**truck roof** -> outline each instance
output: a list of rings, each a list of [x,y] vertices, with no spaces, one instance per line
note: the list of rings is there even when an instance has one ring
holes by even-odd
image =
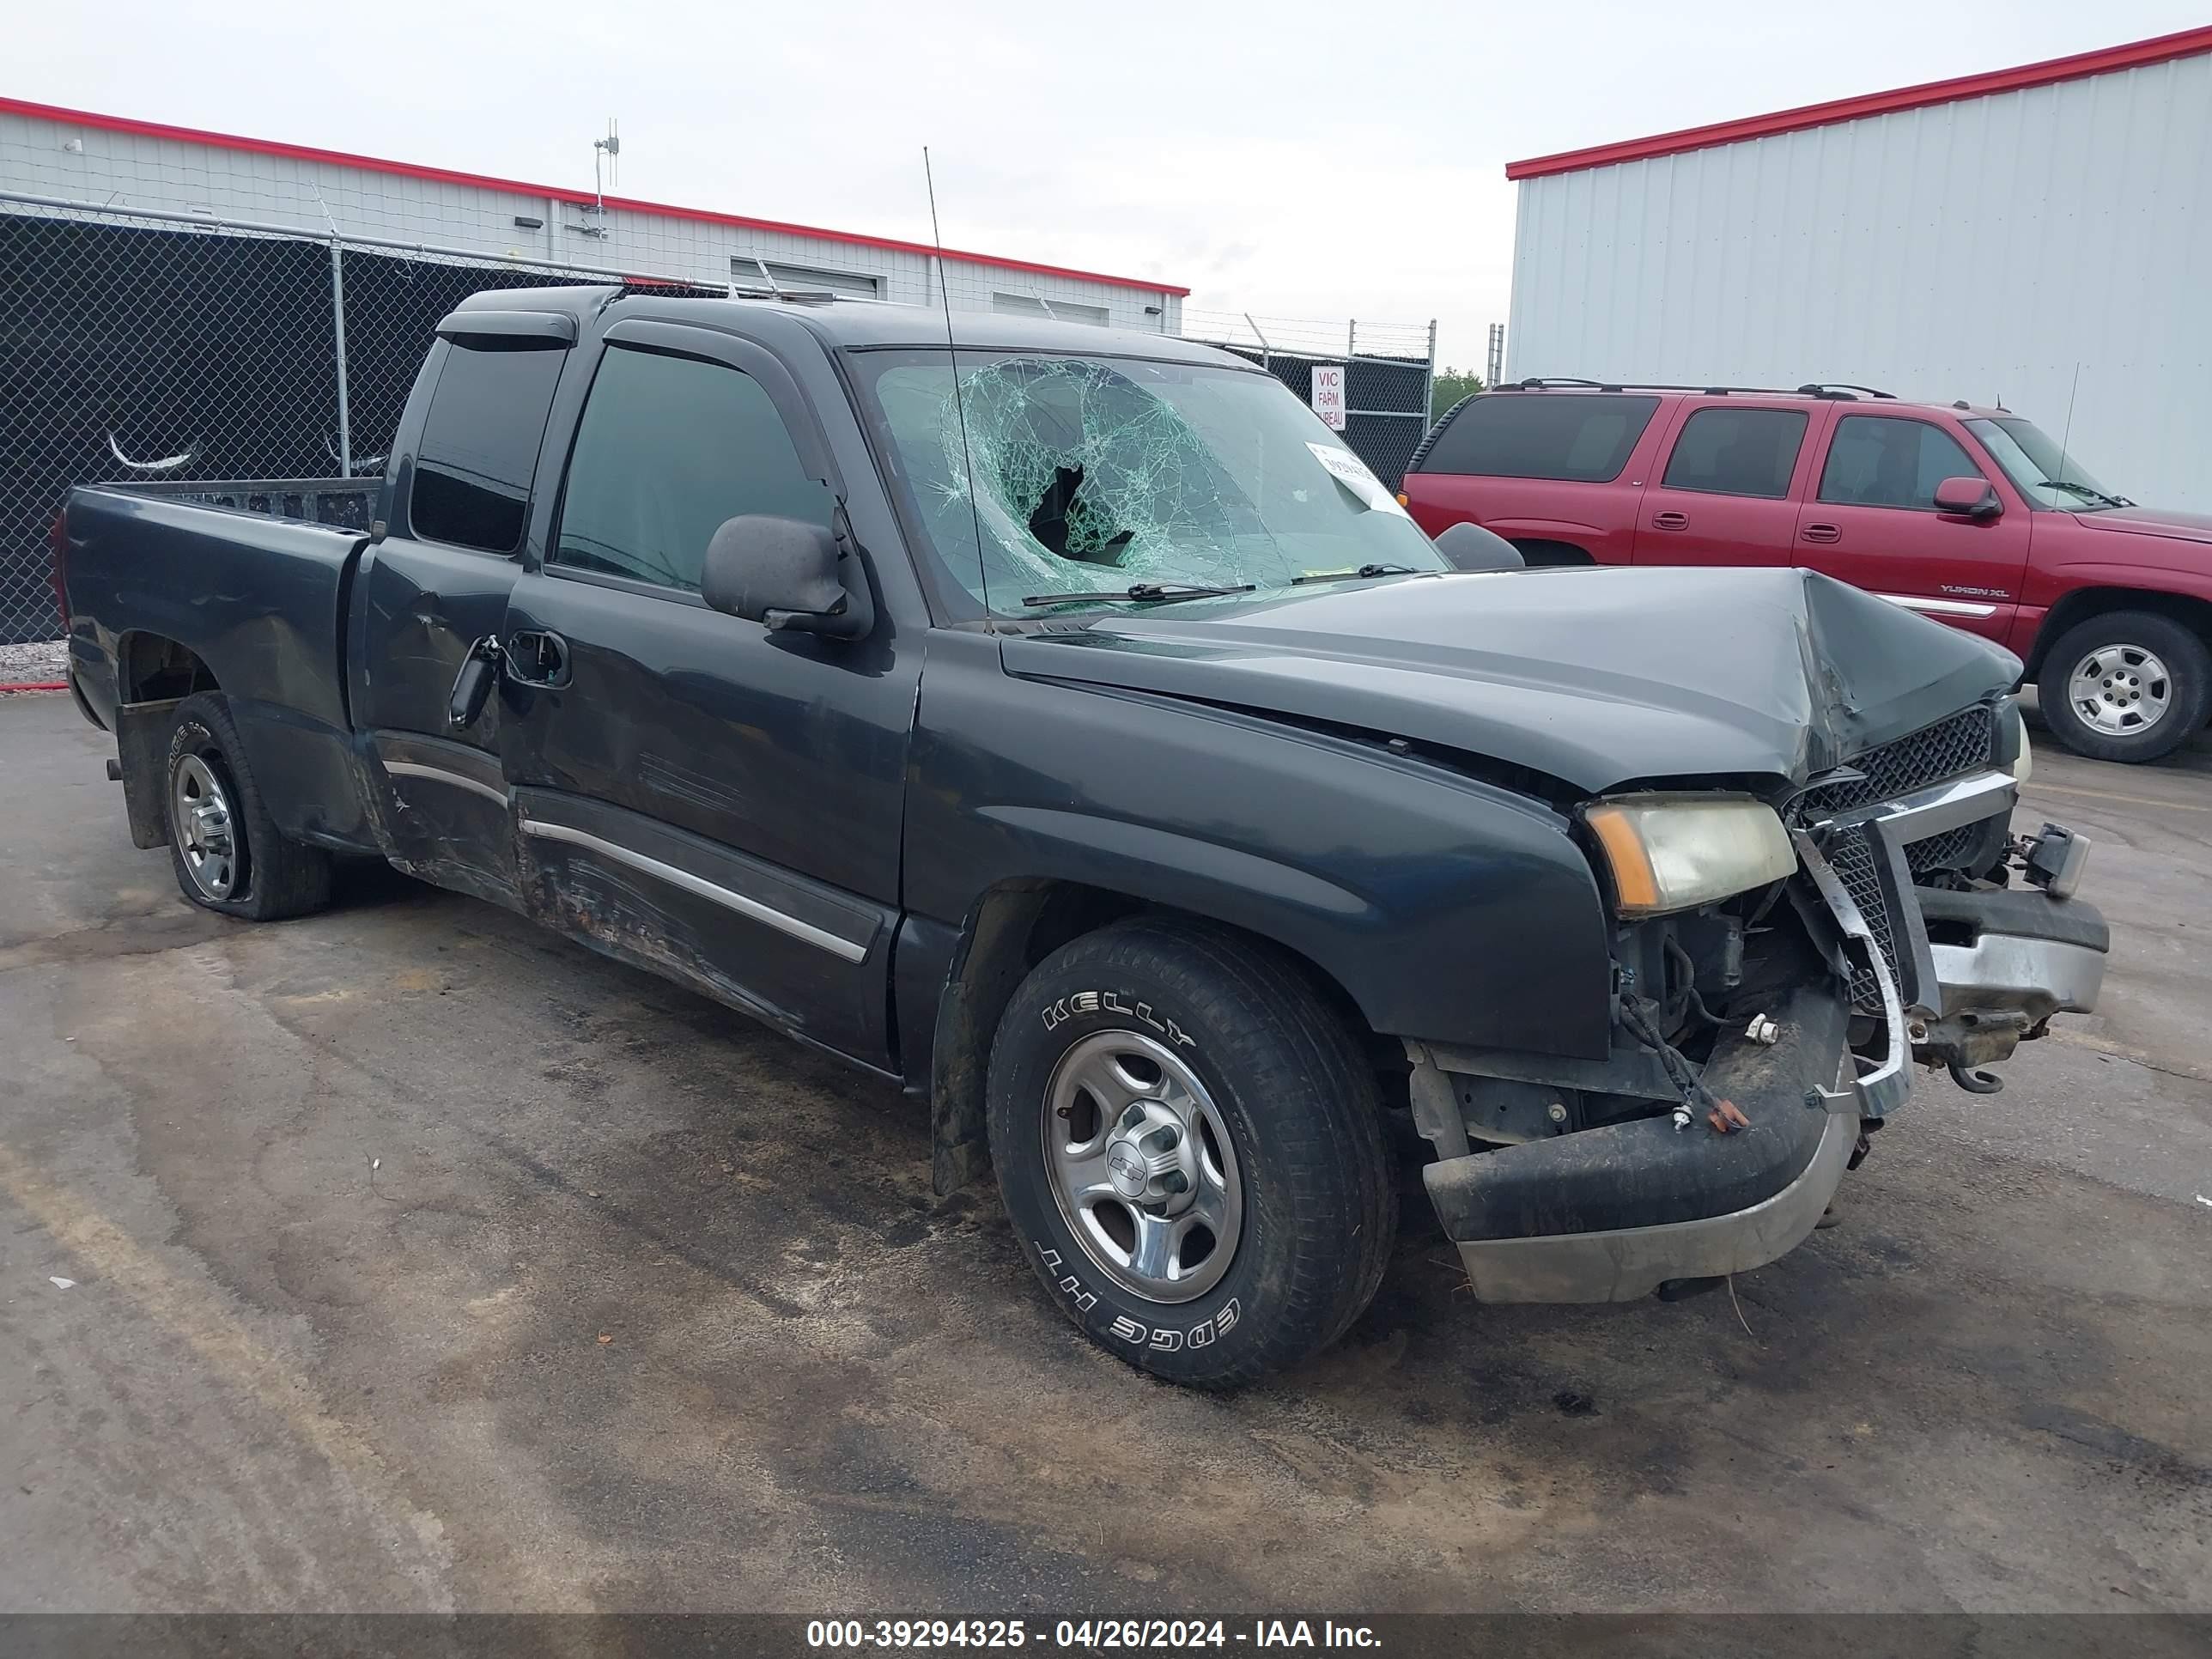
[[[944,348],[949,337],[945,312],[935,307],[865,301],[700,296],[661,294],[652,288],[605,285],[489,289],[468,297],[457,310],[541,311],[569,314],[585,323],[611,302],[676,321],[691,315],[704,323],[718,314],[778,313],[794,318],[836,349]],[[1041,350],[1129,356],[1262,372],[1248,361],[1226,351],[1170,335],[1015,314],[955,311],[951,315],[950,336],[955,347],[983,350]]]

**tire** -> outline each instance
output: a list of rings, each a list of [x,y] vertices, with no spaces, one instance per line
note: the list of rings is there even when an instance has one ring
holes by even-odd
[[[1374,1297],[1395,1239],[1398,1197],[1384,1141],[1379,1088],[1352,1032],[1297,963],[1273,948],[1211,926],[1136,918],[1076,939],[1039,964],[1016,991],[995,1036],[989,1068],[988,1138],[1002,1196],[1025,1254],[1059,1310],[1109,1352],[1166,1380],[1206,1388],[1231,1388],[1299,1363],[1338,1338]],[[1137,1247],[1164,1225],[1182,1238],[1163,1275]]]
[[[277,830],[263,801],[222,696],[203,691],[184,699],[175,713],[163,775],[163,800],[172,861],[180,890],[189,901],[221,914],[258,921],[283,919],[319,910],[330,899],[332,863],[329,854],[286,839]]]
[[[2043,659],[2038,686],[2040,710],[2053,735],[2064,748],[2089,757],[2126,763],[2153,761],[2171,752],[2202,729],[2212,708],[2212,655],[2202,637],[2169,617],[2142,611],[2116,611],[2098,615],[2070,628],[2051,645]],[[2085,713],[2084,703],[2094,708],[2094,718]]]

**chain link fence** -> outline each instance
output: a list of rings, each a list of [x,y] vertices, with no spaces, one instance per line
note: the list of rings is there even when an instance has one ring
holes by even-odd
[[[255,481],[295,512],[362,525],[416,373],[439,321],[470,294],[486,289],[629,281],[680,293],[721,295],[673,278],[518,260],[184,214],[125,210],[0,192],[0,646],[56,639],[60,632],[50,535],[69,488],[83,483],[157,483],[182,495],[243,504],[240,492],[192,489],[195,483]],[[1259,362],[1308,401],[1316,366],[1346,366],[1346,444],[1394,489],[1426,429],[1434,328],[1185,310],[1182,331]],[[330,479],[362,478],[359,490],[329,488]]]
[[[54,639],[60,631],[50,537],[69,488],[83,483],[161,483],[179,493],[229,501],[233,495],[191,489],[194,481],[292,481],[286,500],[316,481],[380,475],[413,381],[441,319],[479,289],[620,281],[615,273],[546,267],[422,248],[398,249],[210,219],[100,209],[0,195],[0,645]],[[359,492],[307,490],[326,519],[365,524],[369,483]]]
[[[1303,400],[1310,403],[1314,369],[1324,366],[1343,365],[1347,413],[1344,442],[1394,491],[1430,426],[1430,392],[1434,375],[1434,324],[1401,325],[1279,318],[1185,308],[1182,316],[1183,337],[1218,345],[1265,368]]]

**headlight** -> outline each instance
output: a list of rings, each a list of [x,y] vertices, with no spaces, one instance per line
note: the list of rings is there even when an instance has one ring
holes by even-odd
[[[1620,915],[1640,917],[1684,910],[1787,878],[1796,870],[1797,858],[1783,824],[1772,808],[1753,799],[1704,795],[1650,795],[1600,801],[1585,810],[1583,820],[1597,840],[1611,868]]]
[[[2030,781],[2033,770],[2032,751],[2022,714],[2015,702],[2012,709],[2017,729],[2018,748],[2011,769],[2017,784],[2025,785]]]

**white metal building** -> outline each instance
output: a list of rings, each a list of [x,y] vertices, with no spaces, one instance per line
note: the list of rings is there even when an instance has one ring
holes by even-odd
[[[2002,402],[2057,434],[2070,425],[2069,447],[2107,487],[2159,506],[2212,512],[2212,27],[2064,58],[1517,162],[1506,173],[1519,185],[1507,374],[1791,386],[1809,380],[1860,383],[1927,398]]]
[[[184,212],[353,238],[389,239],[502,258],[599,268],[710,285],[821,289],[897,301],[935,303],[933,250],[924,244],[606,196],[602,205],[591,191],[526,184],[446,169],[0,99],[0,192],[123,209]],[[1061,319],[1176,334],[1185,287],[970,252],[947,252],[946,284],[955,308],[1049,313]]]

